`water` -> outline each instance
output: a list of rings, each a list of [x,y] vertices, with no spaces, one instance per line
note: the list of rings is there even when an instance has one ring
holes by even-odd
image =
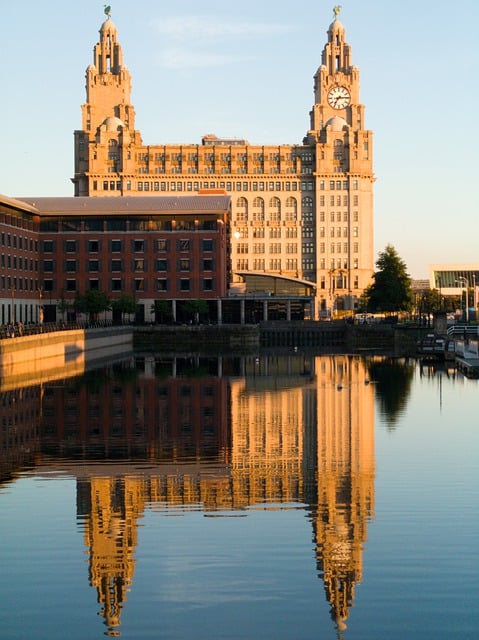
[[[301,354],[235,358],[169,357],[143,353],[85,373],[11,390],[4,380],[0,397],[2,432],[0,503],[0,637],[10,640],[96,639],[105,635],[136,639],[338,639],[470,639],[479,637],[479,499],[479,433],[477,415],[478,381],[468,380],[451,370],[422,368],[416,361]]]

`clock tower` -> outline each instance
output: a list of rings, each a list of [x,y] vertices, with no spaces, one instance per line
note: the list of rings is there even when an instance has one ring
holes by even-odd
[[[358,290],[363,290],[370,283],[373,270],[373,197],[372,132],[365,129],[365,108],[360,101],[360,75],[358,67],[352,65],[352,49],[345,39],[345,29],[338,17],[340,6],[334,8],[335,17],[327,32],[328,38],[322,53],[322,63],[314,76],[314,95],[315,103],[310,113],[310,128],[304,140],[304,145],[309,145],[315,149],[315,166],[316,258],[318,289],[320,308],[333,310],[340,293],[342,309],[353,309]]]

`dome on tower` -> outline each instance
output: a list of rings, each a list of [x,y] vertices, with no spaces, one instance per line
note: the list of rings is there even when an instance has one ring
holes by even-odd
[[[342,131],[345,127],[349,127],[348,123],[342,118],[338,116],[335,116],[330,119],[326,122],[326,127],[330,126],[332,131],[337,132]]]
[[[104,31],[117,31],[117,29],[111,18],[108,17],[101,26],[100,31],[101,34]]]
[[[121,119],[117,117],[109,117],[104,120],[103,125],[105,125],[107,131],[111,132],[116,131],[121,127],[121,128],[125,128],[125,125]]]
[[[341,22],[336,18],[330,25],[328,31],[333,33],[340,32],[345,33],[345,28]]]

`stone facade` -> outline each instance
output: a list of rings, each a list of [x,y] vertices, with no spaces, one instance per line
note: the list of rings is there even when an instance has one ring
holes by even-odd
[[[351,48],[345,40],[345,29],[336,15],[328,30],[320,66],[314,76],[314,104],[310,113],[310,128],[300,145],[252,146],[245,140],[220,138],[212,134],[204,135],[200,144],[144,144],[140,132],[135,129],[135,110],[130,100],[131,76],[125,65],[116,27],[109,16],[100,29],[100,39],[94,48],[94,60],[86,72],[86,102],[82,107],[82,126],[75,133],[75,174],[73,178],[75,196],[117,196],[187,194],[206,189],[222,190],[232,197],[231,230],[231,259],[234,281],[242,282],[245,274],[272,275],[316,283],[318,313],[326,315],[337,309],[352,309],[364,289],[370,282],[373,271],[373,135],[365,126],[365,108],[360,102],[359,69],[352,64]]]

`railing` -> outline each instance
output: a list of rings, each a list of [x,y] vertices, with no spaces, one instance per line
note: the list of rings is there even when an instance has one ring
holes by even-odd
[[[28,324],[24,325],[20,323],[13,325],[0,325],[0,340],[39,334],[72,330],[78,329],[99,328],[103,328],[112,326],[111,320],[105,320],[107,321],[89,322],[50,323],[36,324]]]
[[[448,327],[447,332],[448,337],[460,336],[475,336],[479,335],[479,325],[460,325],[456,324]]]

